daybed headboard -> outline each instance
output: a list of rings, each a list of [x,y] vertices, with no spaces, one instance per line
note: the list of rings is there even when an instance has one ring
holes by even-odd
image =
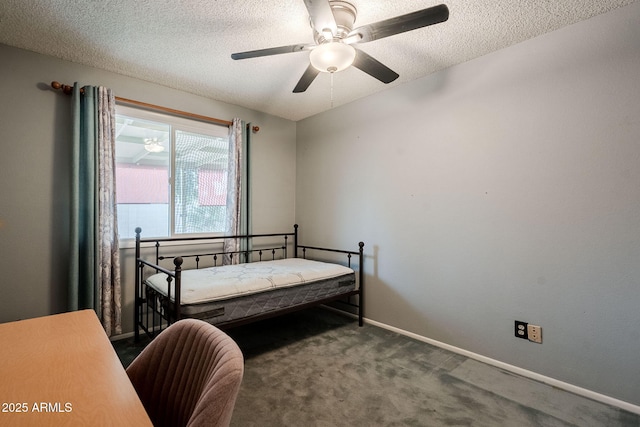
[[[140,258],[142,247],[149,244],[155,248],[155,265],[160,265],[161,261],[174,260],[174,265],[180,257],[179,265],[191,258],[195,264],[194,268],[199,268],[202,260],[209,259],[211,265],[216,266],[227,256],[227,263],[234,263],[234,257],[238,259],[235,263],[242,263],[263,260],[263,257],[273,259],[288,257],[291,244],[294,258],[298,253],[298,225],[295,223],[293,232],[226,236],[141,238],[142,229],[138,226],[135,230],[136,240],[136,259]],[[225,241],[236,239],[241,241],[242,249],[229,251],[225,249]],[[177,245],[197,245],[193,251],[186,252],[182,246],[177,252],[180,254],[172,254],[170,250],[162,249]],[[280,245],[272,243],[278,238],[282,238],[283,243]],[[205,244],[207,250],[201,251]],[[211,249],[216,247],[220,249]]]

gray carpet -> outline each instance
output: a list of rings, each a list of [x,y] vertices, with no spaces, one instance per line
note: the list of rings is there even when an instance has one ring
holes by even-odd
[[[325,309],[313,309],[233,329],[227,332],[237,341],[245,356],[245,375],[232,420],[231,426],[520,426],[640,426],[640,416],[556,389],[465,357],[371,325],[359,328],[355,320]],[[135,346],[128,339],[113,343],[125,367],[143,345]]]

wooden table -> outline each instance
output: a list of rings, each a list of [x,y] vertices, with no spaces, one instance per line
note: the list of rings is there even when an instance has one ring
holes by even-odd
[[[151,422],[124,369],[93,310],[85,310],[38,318],[0,324],[0,426],[152,426]]]

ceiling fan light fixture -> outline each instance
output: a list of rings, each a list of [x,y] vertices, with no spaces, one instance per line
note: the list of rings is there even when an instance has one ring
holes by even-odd
[[[155,153],[162,152],[165,150],[165,147],[159,142],[157,138],[145,138],[144,141],[145,145],[144,146],[145,150]]]
[[[322,72],[326,72],[330,73],[342,71],[352,65],[356,55],[356,51],[352,46],[339,42],[332,42],[319,45],[312,50],[310,54],[310,61],[313,67]]]

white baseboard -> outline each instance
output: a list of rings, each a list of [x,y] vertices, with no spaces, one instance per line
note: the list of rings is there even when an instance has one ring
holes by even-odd
[[[110,341],[117,341],[123,339],[129,338],[134,336],[136,334],[133,332],[129,332],[127,333],[120,334],[118,335],[114,335],[110,337],[109,336]]]
[[[432,339],[404,330],[376,321],[365,318],[365,322],[378,327],[389,330],[414,339],[423,342],[463,355],[470,358],[540,382],[577,395],[631,412],[640,415],[640,406],[636,405],[580,387],[512,365],[454,346]]]
[[[116,335],[109,337],[110,341],[116,341],[133,337],[135,336],[135,331],[131,331],[131,332],[124,333],[122,334]],[[140,330],[139,334],[143,339],[147,337],[146,331]],[[156,331],[161,330],[159,326],[154,327],[156,328],[152,328],[152,331]],[[166,329],[167,325],[163,326],[162,325],[162,330]]]

